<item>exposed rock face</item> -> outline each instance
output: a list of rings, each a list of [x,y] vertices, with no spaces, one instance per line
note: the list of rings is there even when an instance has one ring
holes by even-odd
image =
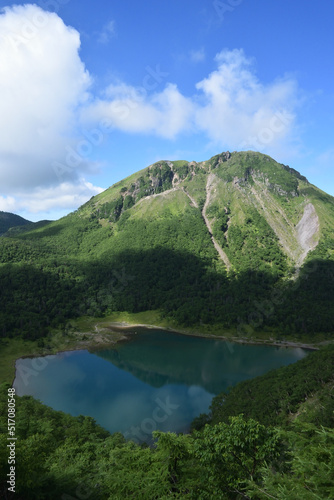
[[[261,181],[265,183],[266,187],[271,191],[275,192],[281,196],[290,196],[295,197],[299,196],[298,191],[298,189],[293,190],[289,191],[282,189],[282,188],[279,184],[271,183],[264,173],[256,170],[255,169],[251,169],[250,173],[253,179],[256,179]]]
[[[226,161],[231,158],[231,154],[228,150],[227,152],[223,152],[220,156],[218,162],[219,164]]]
[[[308,252],[316,247],[318,243],[318,236],[317,234],[319,230],[319,219],[315,209],[312,203],[308,203],[305,207],[304,212],[302,218],[296,226],[297,236],[298,241],[303,250],[302,261],[305,258]]]
[[[226,254],[214,237],[212,233],[212,228],[210,223],[206,215],[206,210],[210,203],[211,196],[211,192],[213,185],[215,181],[215,177],[214,174],[210,173],[207,178],[206,191],[206,200],[202,212],[202,216],[208,229],[210,236],[215,247],[220,257],[226,265],[227,270],[231,269],[231,264]]]

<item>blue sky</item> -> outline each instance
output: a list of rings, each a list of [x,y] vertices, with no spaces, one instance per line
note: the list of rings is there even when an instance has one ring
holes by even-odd
[[[17,213],[31,220],[56,219],[75,209],[91,197],[124,177],[161,159],[180,159],[202,161],[222,151],[250,149],[261,151],[298,170],[322,190],[334,195],[334,140],[333,31],[334,3],[330,0],[319,3],[309,0],[269,2],[265,0],[149,0],[144,3],[136,1],[41,0],[35,4],[20,2],[1,2],[0,18],[0,210]]]

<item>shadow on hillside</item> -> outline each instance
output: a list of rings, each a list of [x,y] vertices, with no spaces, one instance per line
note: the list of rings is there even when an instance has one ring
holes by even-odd
[[[43,220],[36,223],[31,223],[27,225],[15,227],[10,229],[4,236],[11,238],[17,238],[25,240],[25,239],[34,240],[42,239],[46,237],[51,237],[59,235],[63,230],[68,228],[68,224],[61,224],[57,223],[56,225],[52,224],[54,221]],[[39,229],[42,231],[35,231]]]
[[[9,230],[0,236],[7,237],[17,237],[25,233],[36,230],[36,229],[40,229],[50,224],[53,221],[43,220],[35,223],[28,223],[25,225],[19,226],[15,226],[8,229]]]
[[[39,259],[37,265],[4,265],[0,270],[0,298],[1,302],[0,331],[3,336],[22,333],[31,338],[37,338],[44,335],[50,326],[65,325],[68,319],[84,315],[100,317],[113,311],[136,312],[159,309],[163,316],[170,316],[180,325],[219,324],[224,328],[232,329],[241,336],[268,327],[274,327],[285,336],[303,334],[311,335],[315,332],[331,333],[334,329],[334,261],[315,260],[306,265],[295,282],[278,283],[270,273],[249,271],[227,277],[226,273],[214,271],[210,261],[185,252],[174,251],[162,248],[143,251],[124,251],[120,253],[106,252],[103,257],[89,262],[71,259],[60,265],[54,263],[52,268]],[[61,230],[61,226],[50,230]]]
[[[271,275],[261,272],[250,272],[228,278],[224,271],[219,273],[214,270],[209,259],[201,259],[189,253],[169,250],[164,248],[157,248],[152,250],[140,251],[124,251],[118,254],[105,253],[103,258],[87,264],[81,263],[81,272],[85,275],[86,281],[96,292],[95,299],[99,300],[106,294],[112,298],[115,304],[116,310],[134,312],[159,309],[166,315],[172,314],[175,320],[181,325],[189,325],[203,323],[211,323],[219,321],[228,325],[236,322],[240,312],[239,307],[241,303],[245,309],[249,303],[251,294],[261,295],[265,296],[275,280]]]

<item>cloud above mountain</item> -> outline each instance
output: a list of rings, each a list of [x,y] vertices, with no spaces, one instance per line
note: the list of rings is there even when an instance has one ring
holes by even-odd
[[[195,85],[196,92],[190,96],[183,95],[175,84],[167,81],[168,77],[158,70],[151,69],[142,87],[134,87],[119,81],[107,87],[103,98],[93,99],[83,110],[83,119],[91,123],[106,123],[107,128],[121,130],[125,132],[152,134],[168,139],[172,139],[186,132],[205,134],[209,141],[219,149],[254,149],[267,152],[273,152],[288,145],[296,119],[296,110],[300,101],[298,85],[295,79],[287,76],[264,85],[257,79],[252,60],[246,57],[242,49],[222,50],[215,58],[217,69]],[[165,85],[162,91],[154,92],[154,81],[160,84],[165,80]]]
[[[227,146],[231,149],[249,149],[264,150],[268,148],[273,149],[290,137],[291,130],[295,121],[295,109],[298,103],[297,97],[298,93],[297,83],[294,79],[286,77],[267,84],[262,84],[258,79],[254,71],[252,60],[246,57],[243,50],[224,50],[215,57],[218,68],[196,85],[197,90],[202,93],[202,102],[196,107],[195,118],[197,127],[205,133],[214,143]]]

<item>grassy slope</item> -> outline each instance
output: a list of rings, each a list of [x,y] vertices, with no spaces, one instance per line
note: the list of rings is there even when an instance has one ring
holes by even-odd
[[[229,225],[244,226],[250,209],[254,209],[271,221],[273,229],[280,226],[283,232],[288,233],[287,239],[292,241],[291,245],[293,248],[293,228],[301,218],[305,204],[310,200],[314,205],[320,220],[322,237],[326,234],[328,240],[334,231],[334,207],[333,198],[301,179],[294,178],[279,164],[270,158],[256,153],[233,153],[230,159],[212,168],[212,161],[204,163],[201,167],[201,171],[191,178],[189,176],[178,184],[176,188],[185,188],[198,203],[205,200],[205,187],[209,166],[216,177],[216,183],[210,205],[214,204],[222,208],[229,206],[231,210]],[[64,236],[64,230],[71,241],[71,217],[78,226],[77,218],[86,219],[91,216],[92,211],[106,203],[115,200],[119,197],[121,189],[127,189],[141,177],[147,175],[149,169],[144,169],[116,184],[88,202],[75,213],[52,224],[49,228],[37,230],[28,234],[44,235],[45,242],[49,233],[53,237],[61,227]],[[178,203],[183,196],[184,202],[177,208],[173,197],[165,196],[150,197],[146,200],[141,200],[129,211],[133,217],[145,217],[145,211],[150,217],[146,220],[153,221],[157,212],[159,218],[167,203],[172,214],[181,213],[189,202],[182,194],[178,192]],[[278,195],[274,188],[268,190],[268,182],[275,186],[279,186],[288,193],[294,192],[299,185],[300,196],[290,196]],[[249,170],[262,173],[256,177],[256,184],[251,179],[247,182],[234,184],[233,179],[243,179]],[[117,232],[117,224],[102,219],[100,224]],[[85,237],[86,246],[96,237],[95,233],[92,238]],[[265,212],[261,206],[260,198],[266,205]],[[160,204],[165,205],[157,209]],[[176,164],[185,162],[173,162]],[[334,241],[333,235],[330,241]]]

